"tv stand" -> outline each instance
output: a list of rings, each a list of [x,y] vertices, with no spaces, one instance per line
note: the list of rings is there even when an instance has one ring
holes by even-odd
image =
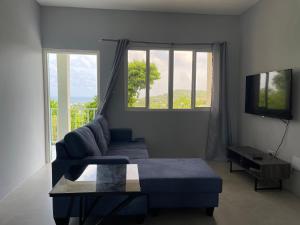
[[[271,155],[254,148],[246,146],[228,146],[227,149],[227,156],[229,160],[230,164],[230,172],[246,172],[254,177],[254,191],[263,190],[282,190],[282,180],[289,178],[291,170],[290,164]],[[269,181],[277,182],[278,186],[265,186],[261,187],[260,183]],[[235,163],[244,169],[233,169],[233,163]]]

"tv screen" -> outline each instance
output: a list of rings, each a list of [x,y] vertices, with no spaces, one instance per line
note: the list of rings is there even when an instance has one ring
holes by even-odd
[[[292,119],[291,107],[292,91],[292,71],[291,69],[285,70],[269,72],[252,75],[246,77],[246,88],[245,111],[247,113],[254,114],[264,116],[274,117],[288,120]]]

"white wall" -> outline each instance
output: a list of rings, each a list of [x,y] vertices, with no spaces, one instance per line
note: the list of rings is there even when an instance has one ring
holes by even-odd
[[[13,189],[25,179],[30,176],[41,167],[45,163],[44,122],[42,60],[39,24],[39,6],[32,0],[1,0],[0,3],[0,199]]]
[[[300,95],[299,91],[300,83],[300,43],[300,0],[263,0],[243,15],[241,19],[242,41],[242,58],[241,69],[243,77],[242,82],[242,93],[244,93],[245,83],[245,75],[261,72],[282,69],[293,68],[295,73],[293,78],[294,80],[294,95],[293,108],[294,119],[291,121],[286,138],[279,153],[279,157],[290,162],[293,156],[300,156],[300,108],[299,99]],[[241,115],[240,140],[241,144],[253,146],[266,151],[274,151],[278,145],[284,132],[284,125],[280,120],[268,118],[263,118],[256,116],[243,113],[244,111],[244,95],[242,95],[242,111]],[[300,195],[300,172],[295,172],[290,180],[285,186]]]
[[[101,94],[103,95],[109,77],[114,51],[114,44],[97,42],[101,38],[127,38],[135,40],[175,42],[204,42],[227,41],[229,45],[229,76],[231,101],[230,102],[231,114],[233,118],[234,137],[237,137],[237,123],[239,99],[235,97],[239,87],[240,80],[239,71],[239,16],[213,16],[186,14],[156,13],[146,12],[101,10],[66,8],[42,7],[42,45],[46,48],[75,49],[100,50],[100,58]],[[113,127],[132,127],[136,136],[145,136],[150,151],[150,155],[156,157],[190,157],[203,156],[206,141],[208,118],[208,112],[131,112],[125,111],[124,98],[124,82],[122,76],[118,82],[117,87],[110,105],[109,120]]]

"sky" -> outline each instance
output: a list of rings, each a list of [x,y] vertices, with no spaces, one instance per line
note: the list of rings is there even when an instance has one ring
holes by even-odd
[[[88,55],[70,54],[70,94],[71,98],[91,98],[97,95],[97,55]],[[179,89],[186,89],[190,91],[192,79],[192,51],[174,51],[174,90]],[[169,67],[169,50],[150,50],[150,63],[155,63],[161,75],[161,79],[155,81],[150,91],[150,96],[162,95],[167,93],[169,79],[168,75]],[[206,90],[207,76],[207,53],[198,52],[196,56],[196,90]],[[55,53],[50,53],[48,62],[50,85],[50,98],[57,98],[57,57]],[[128,61],[130,62],[134,60],[142,60],[146,61],[146,51],[129,50]],[[141,97],[145,96],[145,91],[141,91],[140,96]]]
[[[97,55],[86,55],[70,54],[70,94],[71,98],[91,98],[97,95]],[[50,53],[48,62],[49,68],[50,92],[50,98],[57,98],[57,89],[58,85],[57,80],[57,58],[56,54]]]
[[[174,51],[174,76],[173,80],[174,84],[174,90],[179,89],[183,89],[190,90],[192,83],[192,51]],[[150,63],[155,63],[161,75],[161,79],[155,81],[150,91],[150,96],[154,96],[159,95],[166,94],[168,90],[168,86],[169,56],[169,50],[150,50]],[[196,56],[196,90],[206,90],[207,80],[207,53],[203,52],[198,52]],[[138,50],[129,50],[128,61],[130,62],[134,60],[142,60],[146,61],[146,51]],[[139,97],[145,97],[145,91],[141,91]]]

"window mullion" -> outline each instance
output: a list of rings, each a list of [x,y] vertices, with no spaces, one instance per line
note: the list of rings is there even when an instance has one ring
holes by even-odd
[[[196,100],[195,102],[196,96],[196,51],[193,51],[192,64],[192,79],[191,98],[192,98],[191,101],[191,108],[193,109],[197,108],[195,106]]]
[[[149,106],[149,102],[150,86],[150,53],[149,49],[147,49],[146,54],[146,107],[147,109],[151,108]]]
[[[169,88],[168,92],[169,92],[168,98],[169,96],[168,103],[168,107],[169,109],[173,109],[173,76],[174,72],[173,74],[174,66],[174,49],[170,49],[169,54]]]

